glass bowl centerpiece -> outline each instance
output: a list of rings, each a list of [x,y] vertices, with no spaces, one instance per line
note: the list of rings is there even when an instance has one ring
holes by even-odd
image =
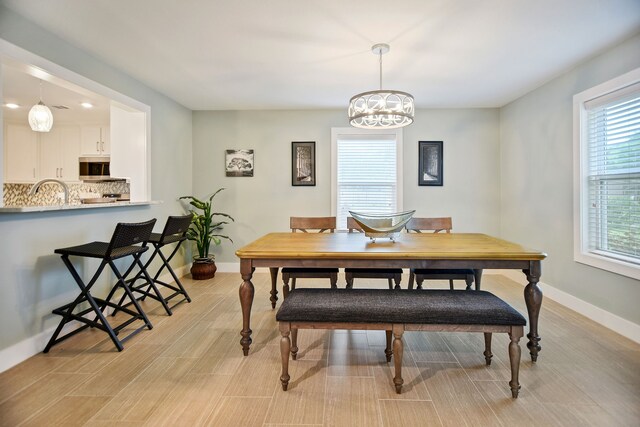
[[[399,233],[406,224],[412,217],[416,210],[414,210],[395,213],[379,214],[371,214],[348,211],[354,219],[362,228],[365,233],[365,236],[370,238],[374,243],[377,238],[388,238],[395,242]]]

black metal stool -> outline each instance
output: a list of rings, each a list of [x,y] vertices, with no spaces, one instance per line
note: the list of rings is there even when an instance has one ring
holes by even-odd
[[[142,270],[132,279],[128,281],[130,289],[134,292],[143,294],[137,299],[142,300],[148,297],[160,302],[169,316],[173,314],[168,304],[171,299],[179,295],[185,297],[172,306],[173,307],[184,301],[191,302],[191,299],[172,268],[169,263],[170,261],[178,251],[183,241],[187,239],[186,233],[191,223],[193,216],[191,213],[183,216],[169,216],[162,233],[151,233],[149,241],[154,247],[154,251],[145,265],[145,271],[149,266],[157,254],[162,259],[163,263],[150,282],[145,276],[144,278]],[[165,268],[168,270],[175,282],[175,286],[158,279]],[[173,243],[177,244],[167,259],[161,250],[164,246]],[[161,293],[155,284],[159,284],[173,291],[173,293],[165,297]],[[118,305],[122,305],[126,295],[123,295]],[[134,283],[139,280],[143,280],[143,282],[137,285]]]
[[[116,227],[110,242],[94,242],[72,247],[57,249],[53,252],[62,255],[62,259],[81,291],[80,295],[72,302],[53,310],[53,314],[64,316],[44,350],[44,354],[48,352],[52,346],[89,327],[95,327],[107,333],[119,351],[123,349],[122,341],[126,340],[144,328],[152,329],[152,325],[148,318],[142,310],[126,282],[126,277],[136,264],[150,281],[144,266],[140,260],[141,255],[148,249],[147,244],[156,219],[140,223],[118,223]],[[106,299],[95,298],[89,293],[99,276],[108,264],[118,280],[114,288],[121,286],[134,305],[135,311],[110,302],[113,295],[113,290]],[[85,284],[80,277],[77,271],[69,260],[69,256],[88,257],[102,259],[101,264],[89,282]],[[121,310],[132,317],[114,329],[108,322],[102,312],[108,307]],[[133,262],[124,275],[119,272],[113,260],[133,255]],[[120,340],[117,336],[120,330],[137,320],[141,320],[145,323],[126,337]],[[59,338],[59,335],[64,325],[74,320],[85,324]],[[72,312],[83,302],[88,302],[90,307],[76,313]],[[93,320],[84,316],[90,313],[95,313]]]

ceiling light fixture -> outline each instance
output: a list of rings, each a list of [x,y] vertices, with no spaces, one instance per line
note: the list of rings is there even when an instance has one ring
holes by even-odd
[[[5,106],[10,109],[18,109],[20,106],[18,104],[12,103],[6,103]]]
[[[30,110],[28,115],[28,119],[30,126],[33,131],[40,132],[48,132],[51,130],[53,123],[53,117],[51,111],[42,101],[42,80],[40,80],[40,99],[39,103],[33,106]]]
[[[86,109],[92,108],[93,106],[94,105],[88,102],[82,102],[80,105]]]
[[[350,99],[348,114],[350,124],[355,127],[367,129],[377,129],[384,128],[388,129],[404,127],[412,123],[414,119],[414,113],[415,109],[413,96],[408,93],[399,91],[382,89],[382,55],[388,52],[391,47],[387,44],[375,44],[372,48],[373,53],[379,55],[380,79],[380,89],[361,93],[354,96]]]

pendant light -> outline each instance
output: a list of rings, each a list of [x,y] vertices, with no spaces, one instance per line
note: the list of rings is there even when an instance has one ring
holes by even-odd
[[[53,123],[53,118],[51,110],[42,102],[42,80],[40,80],[40,98],[39,103],[33,106],[30,110],[28,115],[28,119],[30,126],[33,131],[40,132],[48,132],[51,130]]]
[[[361,93],[354,96],[350,99],[348,114],[350,124],[355,127],[367,129],[387,129],[404,127],[412,123],[414,119],[414,111],[415,109],[413,96],[408,93],[399,91],[382,89],[382,55],[388,52],[391,47],[387,44],[375,44],[372,48],[373,53],[379,55],[380,79],[380,89]]]

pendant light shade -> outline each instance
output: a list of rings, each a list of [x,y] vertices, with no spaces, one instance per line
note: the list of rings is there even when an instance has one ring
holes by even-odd
[[[415,109],[413,96],[408,93],[400,91],[382,89],[382,55],[390,50],[389,45],[385,44],[377,44],[372,47],[372,52],[379,55],[380,59],[380,90],[369,91],[358,94],[354,96],[350,99],[348,113],[350,124],[355,127],[369,129],[377,129],[384,128],[389,129],[407,126],[413,122]]]
[[[53,123],[53,116],[51,111],[42,101],[42,81],[40,81],[40,99],[39,103],[33,106],[30,110],[28,115],[28,119],[30,126],[33,131],[40,132],[48,132],[51,130]]]
[[[48,132],[51,130],[53,123],[53,117],[50,109],[41,101],[32,107],[29,112],[28,117],[29,123],[32,130],[38,132]]]

